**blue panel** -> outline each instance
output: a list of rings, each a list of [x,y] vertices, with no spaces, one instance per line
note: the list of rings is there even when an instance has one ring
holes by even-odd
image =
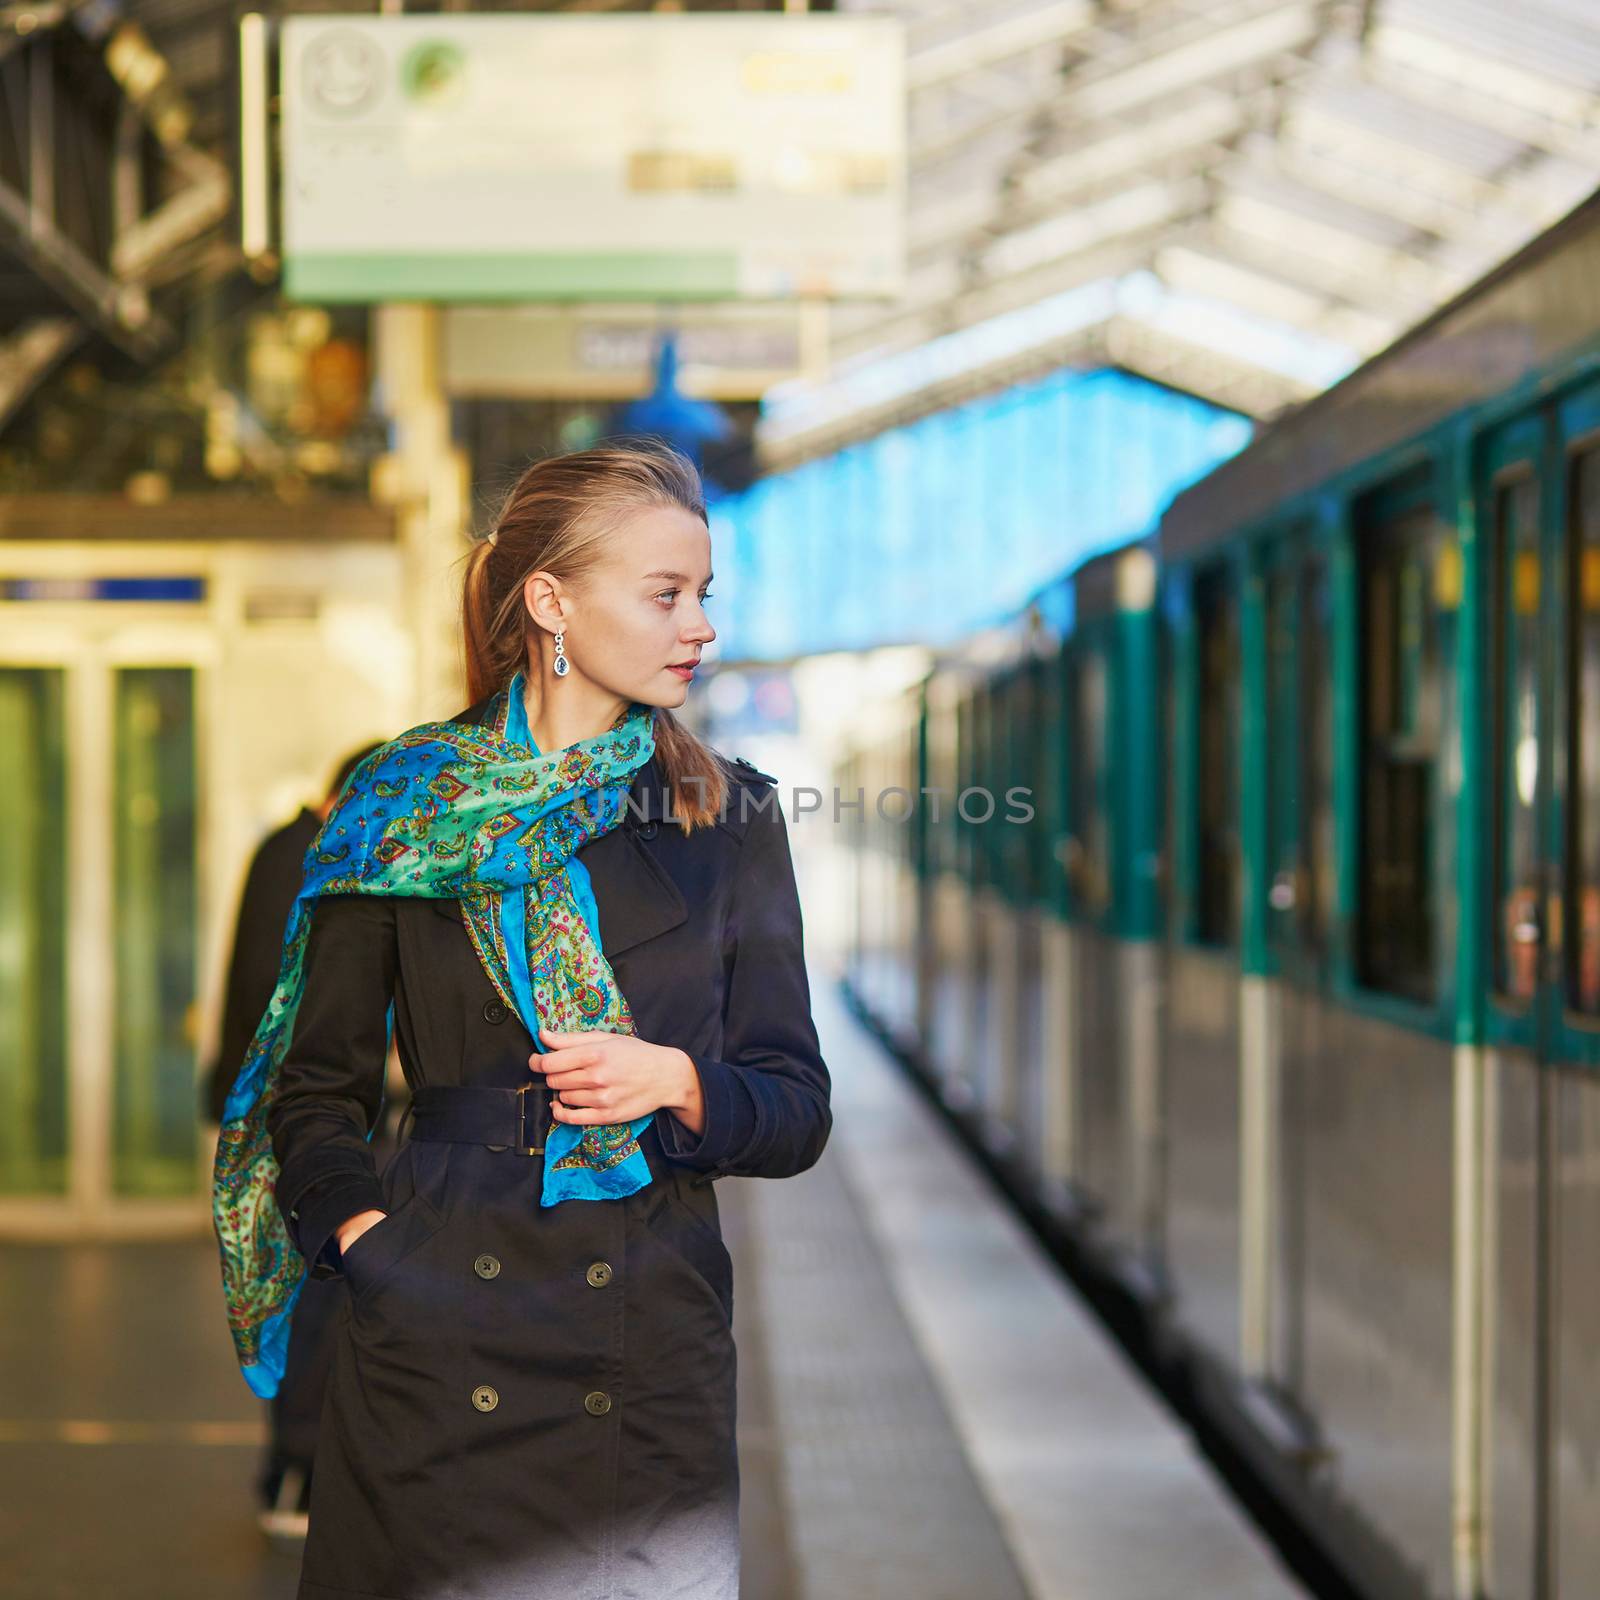
[[[917,420],[755,484],[721,503],[715,533],[720,607],[713,615],[724,660],[760,660],[887,643],[944,643],[1013,614],[1058,575],[1148,532],[1174,494],[1244,446],[1253,431],[1248,419],[1119,371],[1061,371]]]
[[[202,577],[153,576],[148,577],[66,578],[47,577],[0,579],[0,598],[13,601],[86,601],[203,602],[206,597],[206,580]]]

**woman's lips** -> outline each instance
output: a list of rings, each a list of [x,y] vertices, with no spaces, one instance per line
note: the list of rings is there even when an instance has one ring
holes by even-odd
[[[669,665],[667,669],[677,675],[685,681],[691,681],[695,668],[694,664],[688,665]]]

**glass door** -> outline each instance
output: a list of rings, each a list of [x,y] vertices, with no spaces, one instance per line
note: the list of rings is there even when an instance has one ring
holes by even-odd
[[[48,619],[9,606],[0,666],[0,804],[0,1227],[22,1232],[133,1231],[190,1224],[206,1205],[207,1143],[200,1134],[197,1052],[200,938],[198,708],[206,640],[187,626],[120,626],[97,607],[52,607]]]
[[[68,1186],[66,707],[66,671],[61,666],[0,666],[0,771],[11,775],[0,787],[0,1068],[0,1196],[65,1196]]]
[[[114,767],[111,793],[113,996],[112,1188],[116,1196],[187,1196],[195,1193],[198,1141],[195,1039],[198,895],[196,849],[195,670],[187,665],[113,667],[111,674]]]

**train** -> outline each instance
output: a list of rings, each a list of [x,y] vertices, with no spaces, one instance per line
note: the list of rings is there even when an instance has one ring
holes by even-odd
[[[1263,427],[1242,450],[1174,497],[1145,536],[1067,572],[998,629],[939,653],[906,692],[872,710],[832,773],[841,793],[866,798],[848,831],[854,909],[844,974],[850,995],[1016,1197],[1125,1294],[1147,1341],[1350,1591],[1376,1600],[1592,1600],[1600,1583],[1600,1251],[1600,1078],[1600,195],[1595,196],[1323,393]]]

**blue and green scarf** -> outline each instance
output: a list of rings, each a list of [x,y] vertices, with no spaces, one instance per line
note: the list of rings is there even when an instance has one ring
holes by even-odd
[[[633,1017],[601,947],[597,907],[578,849],[621,822],[631,781],[655,749],[653,708],[633,702],[606,732],[549,755],[540,754],[527,727],[521,672],[491,701],[483,724],[445,722],[420,725],[382,746],[357,767],[306,855],[303,880],[287,924],[278,982],[225,1106],[213,1177],[213,1210],[232,1336],[245,1380],[263,1398],[275,1395],[285,1367],[291,1317],[308,1271],[275,1201],[278,1167],[265,1121],[302,994],[304,958],[315,896],[350,892],[459,898],[467,932],[491,983],[543,1050],[538,1028],[632,1033]],[[615,1125],[551,1124],[545,1148],[541,1202],[618,1198],[648,1185],[652,1174],[638,1142],[651,1115]]]

